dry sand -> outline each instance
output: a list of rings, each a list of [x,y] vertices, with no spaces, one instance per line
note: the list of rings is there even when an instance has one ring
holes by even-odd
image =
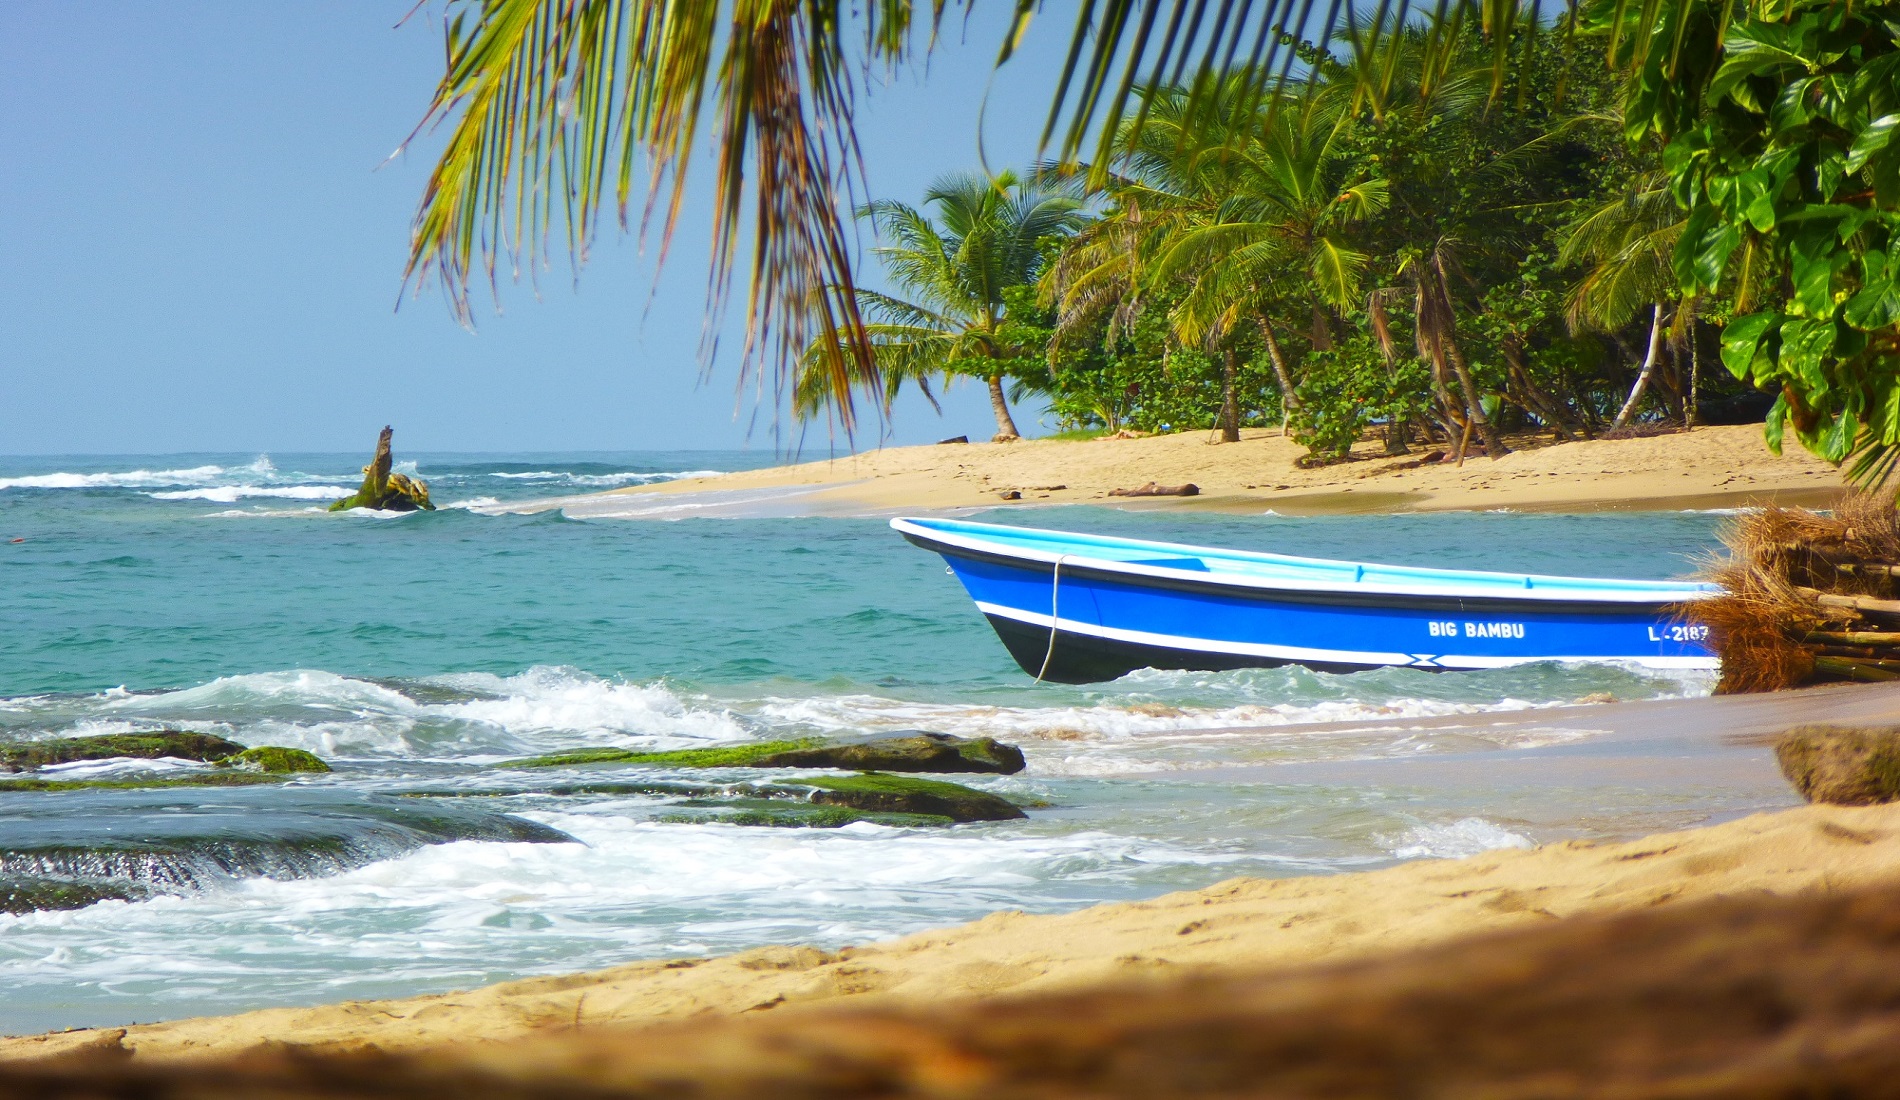
[[[1367,958],[1576,915],[1612,913],[1724,896],[1842,890],[1900,882],[1900,805],[1868,808],[1806,807],[1622,843],[1563,842],[1532,850],[1497,851],[1457,861],[1419,861],[1369,873],[1276,880],[1236,880],[1143,902],[1105,905],[1054,917],[1001,912],[969,925],[831,953],[807,947],[766,947],[719,959],[643,963],[590,974],[513,982],[468,993],[263,1012],[92,1032],[62,1033],[0,1042],[0,1060],[34,1059],[80,1051],[129,1050],[140,1058],[221,1057],[280,1042],[328,1050],[399,1050],[721,1014],[788,1010],[845,1003],[928,1005],[961,998],[1056,992],[1136,977],[1185,975]]]
[[[1302,514],[1508,508],[1565,511],[1640,508],[1714,508],[1769,503],[1824,507],[1841,492],[1840,472],[1794,446],[1780,458],[1767,451],[1758,426],[1723,426],[1642,438],[1551,445],[1547,439],[1516,439],[1518,450],[1495,461],[1478,456],[1462,464],[1406,465],[1417,460],[1387,458],[1377,444],[1360,444],[1353,461],[1306,471],[1293,463],[1305,450],[1275,431],[1249,430],[1238,444],[1219,444],[1211,433],[1195,432],[1141,438],[930,445],[876,450],[845,457],[507,507],[522,512],[560,506],[593,516],[671,516],[694,512],[838,515],[987,507],[1005,503],[1001,494],[1014,490],[1025,505],[1075,503]],[[1202,495],[1184,499],[1111,497],[1109,492],[1148,484],[1197,484]]]

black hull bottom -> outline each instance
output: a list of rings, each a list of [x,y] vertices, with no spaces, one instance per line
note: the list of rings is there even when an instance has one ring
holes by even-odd
[[[1048,655],[1048,667],[1041,679],[1056,683],[1079,684],[1109,681],[1141,668],[1214,671],[1301,664],[1319,671],[1336,672],[1362,671],[1372,665],[1293,662],[1281,659],[1217,653],[1133,643],[1058,631],[1051,656],[1049,629],[994,615],[985,616],[1021,669],[1036,677]]]

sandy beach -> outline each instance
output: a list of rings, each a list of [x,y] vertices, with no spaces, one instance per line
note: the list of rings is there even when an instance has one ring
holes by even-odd
[[[1378,443],[1361,443],[1350,461],[1311,469],[1296,465],[1305,449],[1273,430],[1248,430],[1238,444],[1222,444],[1207,431],[1149,437],[926,445],[883,449],[756,470],[507,506],[504,511],[564,510],[575,516],[676,518],[685,515],[858,515],[979,508],[999,505],[1078,504],[1304,515],[1453,510],[1588,511],[1596,510],[1723,508],[1775,503],[1823,507],[1842,491],[1839,472],[1795,446],[1779,457],[1768,452],[1758,425],[1706,427],[1650,437],[1551,444],[1546,436],[1513,439],[1514,451],[1494,461],[1479,455],[1461,464],[1419,462],[1433,451],[1415,447],[1409,456],[1387,457]],[[1166,486],[1194,483],[1201,493],[1187,498],[1111,496],[1151,482]]]
[[[74,1052],[128,1051],[141,1060],[222,1057],[285,1044],[325,1051],[400,1051],[722,1015],[796,1012],[845,1004],[937,1005],[962,1000],[1061,993],[1134,978],[1241,972],[1388,956],[1516,927],[1739,896],[1789,896],[1900,884],[1900,807],[1802,807],[1777,775],[1766,738],[1799,721],[1892,722],[1900,718],[1900,685],[1871,685],[1708,700],[1662,700],[1454,718],[1316,725],[1310,735],[1344,737],[1405,725],[1464,723],[1471,737],[1464,751],[1427,759],[1253,768],[1253,782],[1351,784],[1368,768],[1426,766],[1418,781],[1530,791],[1560,786],[1591,792],[1606,809],[1637,787],[1653,802],[1674,802],[1679,821],[1709,820],[1711,804],[1752,806],[1776,811],[1620,841],[1579,839],[1452,860],[1420,860],[1366,873],[1228,881],[1203,889],[1044,917],[1003,911],[971,924],[830,952],[793,943],[723,957],[657,960],[590,973],[513,982],[468,992],[25,1037],[0,1042],[0,1061],[36,1060]],[[1547,734],[1540,740],[1509,736],[1529,729]],[[1494,794],[1491,811],[1510,797]]]

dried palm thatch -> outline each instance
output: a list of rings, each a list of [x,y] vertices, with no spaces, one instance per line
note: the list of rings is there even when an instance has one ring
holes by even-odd
[[[1717,693],[1770,692],[1829,680],[1900,680],[1900,602],[1895,599],[1900,572],[1900,517],[1892,497],[1867,492],[1845,498],[1831,514],[1777,507],[1742,516],[1722,534],[1728,553],[1707,563],[1702,576],[1722,586],[1725,594],[1690,605],[1687,616],[1710,629],[1710,642],[1723,661]]]

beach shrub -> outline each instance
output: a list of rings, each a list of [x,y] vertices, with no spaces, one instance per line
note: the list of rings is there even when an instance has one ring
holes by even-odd
[[[1356,334],[1327,351],[1308,353],[1296,391],[1301,402],[1290,411],[1289,426],[1292,438],[1307,448],[1311,457],[1325,462],[1343,457],[1372,424],[1405,423],[1426,413],[1430,381],[1429,368],[1412,356],[1388,364],[1371,335]]]

